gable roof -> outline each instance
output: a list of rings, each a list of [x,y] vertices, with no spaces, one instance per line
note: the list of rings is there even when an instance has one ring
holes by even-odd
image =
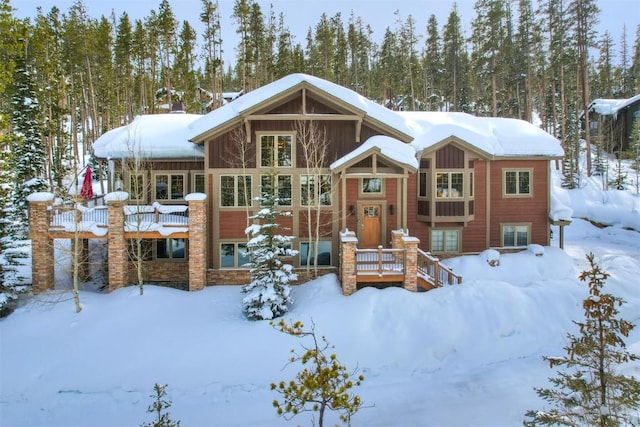
[[[193,143],[188,140],[188,125],[202,116],[193,114],[173,113],[171,114],[157,114],[136,116],[134,120],[127,125],[110,130],[98,138],[93,145],[94,155],[99,158],[126,158],[133,157],[177,159],[183,159],[204,158],[204,148]]]
[[[411,144],[418,153],[435,148],[441,143],[451,138],[468,143],[474,150],[479,152],[488,158],[501,157],[563,157],[563,152],[559,140],[540,128],[526,121],[517,119],[486,117],[477,117],[466,113],[454,112],[400,112],[396,113],[405,118],[407,125],[411,128],[414,139]]]
[[[364,119],[404,136],[407,141],[411,140],[410,131],[404,120],[392,111],[376,103],[349,89],[323,79],[302,73],[297,73],[286,76],[278,80],[254,90],[219,108],[214,110],[189,125],[189,140],[196,142],[201,142],[211,134],[213,130],[222,128],[226,125],[240,119],[244,115],[256,110],[272,99],[297,90],[302,87],[306,87],[322,94],[348,109],[360,113]]]
[[[620,110],[637,102],[640,102],[640,94],[628,99],[596,99],[591,103],[589,107],[589,111],[593,111],[601,115],[616,115]]]
[[[415,156],[415,149],[410,145],[391,137],[381,135],[377,135],[369,138],[354,150],[332,163],[329,167],[331,171],[335,171],[346,168],[363,157],[367,157],[375,153],[379,154],[393,163],[397,164],[414,173],[418,168],[418,162]]]

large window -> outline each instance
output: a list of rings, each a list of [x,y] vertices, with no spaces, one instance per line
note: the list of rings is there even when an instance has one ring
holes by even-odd
[[[155,174],[154,197],[157,200],[180,200],[184,198],[185,192],[185,174],[170,174]]]
[[[220,178],[220,206],[227,207],[250,206],[252,202],[251,191],[251,184],[252,180],[250,175],[222,175]]]
[[[431,230],[431,252],[459,252],[460,243],[459,242],[460,234],[459,230]]]
[[[275,185],[275,190],[278,197],[279,198],[278,205],[283,206],[288,206],[292,205],[292,175],[275,175],[275,183],[271,183],[272,175],[262,175],[261,178],[262,191],[270,191],[269,188],[273,188]]]
[[[361,193],[366,195],[367,194],[375,195],[382,194],[383,191],[382,186],[382,178],[362,178],[361,183]]]
[[[180,239],[169,238],[165,239],[160,239],[156,240],[156,259],[177,260],[182,260],[186,259],[187,252],[186,248],[187,244],[187,239]]]
[[[505,195],[514,196],[531,196],[531,171],[525,170],[506,170],[504,173],[504,183]]]
[[[292,135],[262,135],[259,137],[260,141],[260,165],[263,167],[292,167],[293,152]]]
[[[244,267],[250,261],[247,250],[246,243],[222,243],[220,246],[220,264],[221,268],[225,268]]]
[[[438,172],[436,175],[436,194],[437,198],[459,198],[464,196],[463,190],[464,188],[463,172]]]
[[[527,225],[502,225],[502,243],[503,247],[521,247],[529,245],[530,227]]]
[[[300,202],[302,206],[327,206],[331,205],[331,175],[300,175],[300,194],[301,200]]]
[[[300,266],[314,265],[315,259],[315,243],[302,242],[300,245]],[[331,265],[331,248],[332,244],[331,241],[318,241],[318,248],[317,265]]]

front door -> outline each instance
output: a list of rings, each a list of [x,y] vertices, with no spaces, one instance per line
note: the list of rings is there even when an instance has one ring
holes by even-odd
[[[381,214],[382,210],[380,204],[363,204],[361,206],[360,215],[362,227],[360,236],[361,248],[377,248],[381,243]]]

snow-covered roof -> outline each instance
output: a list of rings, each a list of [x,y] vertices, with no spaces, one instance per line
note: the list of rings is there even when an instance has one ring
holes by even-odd
[[[416,158],[416,152],[412,146],[389,136],[376,135],[371,137],[354,150],[334,162],[330,166],[330,170],[335,170],[340,168],[340,167],[370,150],[375,149],[384,156],[402,165],[406,166],[415,171],[418,167],[418,162]]]
[[[165,114],[139,115],[128,125],[110,130],[98,138],[93,145],[95,155],[100,158],[121,158],[139,156],[146,158],[204,158],[204,152],[203,147],[189,141],[188,135],[190,123],[203,116],[200,115],[178,113]]]
[[[640,94],[628,99],[595,99],[590,106],[590,110],[595,112],[601,115],[615,115],[620,110],[636,102],[640,101]]]
[[[305,83],[326,94],[357,109],[367,117],[391,127],[402,133],[409,135],[410,130],[402,118],[392,111],[364,97],[356,92],[326,80],[306,74],[296,73],[284,77],[278,80],[247,93],[232,102],[212,111],[189,125],[189,139],[193,141],[200,141],[203,135],[213,129],[238,118],[242,113],[255,107],[266,101],[299,85]]]
[[[564,155],[559,140],[540,128],[528,122],[517,119],[485,117],[477,117],[466,113],[456,112],[401,112],[396,113],[405,119],[407,126],[411,128],[414,139],[411,144],[417,152],[421,152],[450,137],[456,137],[470,144],[490,156],[500,157],[519,156],[541,156],[560,157]]]

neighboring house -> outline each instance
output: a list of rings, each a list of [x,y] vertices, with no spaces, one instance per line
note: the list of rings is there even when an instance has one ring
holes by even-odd
[[[634,119],[640,118],[640,93],[631,98],[627,99],[596,99],[590,105],[588,110],[589,116],[590,135],[594,138],[603,138],[602,145],[608,152],[617,153],[629,149],[630,145],[630,140]]]
[[[295,238],[293,245],[301,253],[289,262],[300,270],[307,268],[307,253],[313,252],[316,226],[319,231],[317,267],[334,272],[341,264],[341,238],[347,230],[355,233],[359,248],[389,247],[398,229],[419,241],[419,249],[442,257],[481,252],[486,249],[520,250],[531,244],[550,245],[550,223],[566,224],[551,211],[550,161],[563,156],[559,141],[533,124],[515,119],[479,118],[463,113],[417,112],[394,112],[346,88],[309,75],[293,74],[246,94],[203,116],[172,114],[139,117],[129,125],[106,133],[94,143],[95,157],[109,162],[109,191],[125,190],[140,204],[182,205],[188,193],[206,193],[206,226],[179,235],[147,234],[155,243],[153,262],[187,260],[191,238],[202,238],[206,284],[246,283],[245,253],[247,217],[259,208],[254,199],[273,170],[283,210],[292,213],[280,221]],[[308,162],[310,147],[325,147],[320,163]],[[126,168],[131,156],[146,160],[144,169]],[[189,274],[200,266],[190,263]],[[315,127],[311,135],[303,131]]]

